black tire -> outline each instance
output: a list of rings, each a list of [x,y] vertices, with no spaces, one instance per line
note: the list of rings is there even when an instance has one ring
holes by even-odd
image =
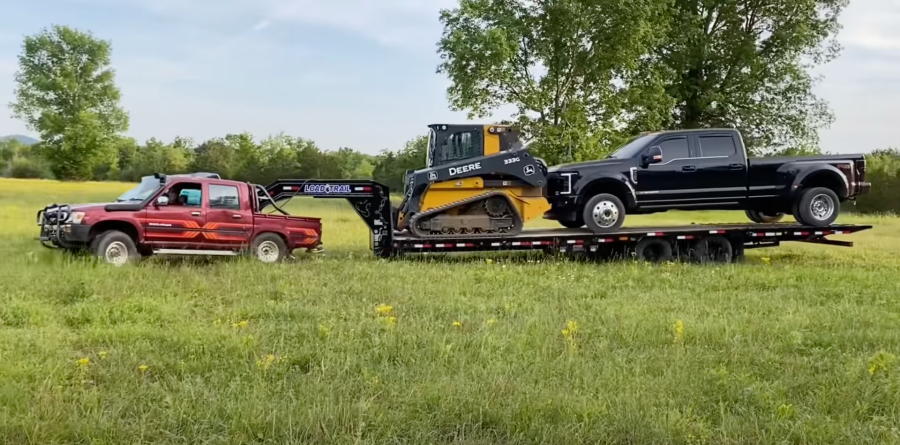
[[[728,239],[722,236],[708,236],[700,239],[695,242],[693,248],[693,256],[698,262],[705,263],[728,263],[732,262],[734,253],[732,244]]]
[[[796,202],[795,217],[801,224],[817,227],[825,227],[830,225],[837,219],[840,209],[840,201],[836,193],[829,188],[821,187],[815,187],[802,192]]]
[[[564,227],[571,229],[577,229],[582,227],[585,225],[583,221],[579,218],[575,220],[559,220],[558,222]]]
[[[661,238],[644,238],[635,246],[635,255],[638,260],[645,261],[652,263],[657,263],[671,261],[673,258],[673,249],[672,245],[668,240]]]
[[[255,238],[253,242],[251,254],[261,262],[271,264],[280,262],[284,260],[288,253],[286,244],[282,237],[274,233],[262,233]]]
[[[759,211],[753,210],[746,210],[745,213],[749,219],[753,222],[757,223],[766,224],[776,223],[781,221],[785,215],[782,213],[766,214]]]
[[[591,197],[586,203],[582,212],[582,217],[588,229],[595,233],[602,233],[615,231],[622,227],[625,217],[625,206],[619,198],[611,194],[602,193]]]
[[[91,243],[90,249],[92,254],[107,263],[118,267],[126,264],[138,262],[141,258],[140,254],[133,239],[125,233],[115,230],[109,230],[96,236]]]

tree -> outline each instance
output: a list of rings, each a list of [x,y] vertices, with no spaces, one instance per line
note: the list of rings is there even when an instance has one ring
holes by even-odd
[[[196,148],[190,170],[217,173],[223,177],[228,178],[234,177],[239,171],[236,167],[237,156],[234,146],[227,143],[225,139],[221,138],[213,138],[201,144]]]
[[[662,87],[632,91],[630,79],[643,74],[636,71],[640,59],[654,48],[667,31],[666,11],[669,0],[643,0],[635,2],[622,2],[618,0],[556,0],[539,2],[527,0],[460,0],[459,7],[440,12],[444,31],[438,46],[442,61],[437,72],[446,74],[452,82],[447,94],[453,110],[469,110],[469,119],[488,116],[501,105],[512,104],[518,109],[514,117],[527,137],[535,138],[537,153],[552,164],[576,159],[576,148],[615,144],[622,139],[619,130],[625,104],[636,100],[651,101],[663,96]]]
[[[642,71],[649,73],[648,79],[663,79],[668,100],[642,103],[636,108],[656,116],[668,116],[660,123],[662,128],[734,127],[741,130],[746,144],[758,155],[786,150],[816,151],[818,139],[817,130],[830,124],[833,118],[826,104],[812,93],[814,81],[808,70],[837,56],[840,48],[835,39],[839,26],[837,18],[849,0],[676,0],[669,13],[673,24],[662,44],[642,62]],[[632,124],[631,131],[646,130]]]
[[[421,136],[407,142],[404,148],[396,152],[384,150],[376,159],[372,174],[374,180],[386,185],[396,194],[400,194],[404,189],[404,178],[407,170],[416,170],[424,168],[426,163],[426,155],[428,143],[428,138],[425,136]]]
[[[105,162],[114,162],[115,153],[114,144],[119,134],[128,129],[128,115],[119,105],[120,93],[114,82],[114,72],[110,66],[111,43],[94,37],[89,33],[58,25],[25,38],[22,53],[18,56],[19,69],[15,76],[15,102],[10,104],[14,116],[24,121],[30,129],[39,133],[43,143],[47,148],[47,156],[57,177],[64,179],[89,179],[96,166]]]

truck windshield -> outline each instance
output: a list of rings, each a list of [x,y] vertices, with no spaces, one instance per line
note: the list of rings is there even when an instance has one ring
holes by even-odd
[[[609,159],[628,159],[633,158],[644,149],[647,143],[656,136],[653,134],[647,134],[649,135],[640,136],[633,139],[624,145],[620,147],[607,157]]]
[[[120,202],[127,201],[143,201],[153,194],[161,185],[159,180],[153,176],[144,176],[138,186],[126,192],[116,200]]]

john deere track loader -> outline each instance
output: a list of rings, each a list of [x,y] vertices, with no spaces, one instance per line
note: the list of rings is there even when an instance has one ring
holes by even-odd
[[[512,127],[497,125],[460,125],[432,124],[429,133],[426,168],[407,172],[404,199],[397,212],[397,228],[423,238],[438,238],[450,235],[476,238],[501,234],[514,234],[521,231],[525,222],[543,215],[551,207],[543,195],[543,188],[546,184],[546,165],[539,159],[533,157],[529,151],[519,140],[518,134]]]

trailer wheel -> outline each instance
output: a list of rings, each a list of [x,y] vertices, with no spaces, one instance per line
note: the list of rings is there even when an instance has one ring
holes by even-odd
[[[693,246],[693,252],[696,259],[702,263],[712,262],[717,263],[728,263],[732,262],[733,254],[733,248],[730,241],[726,238],[722,236],[710,236],[699,239]]]
[[[253,246],[253,255],[259,260],[264,263],[277,263],[282,261],[287,255],[287,247],[283,239],[279,235],[272,233],[264,233],[259,235],[254,239]]]
[[[636,244],[635,255],[639,260],[655,263],[670,261],[673,259],[673,248],[670,242],[665,239],[659,238],[644,238]]]
[[[114,230],[111,230],[98,234],[91,243],[91,252],[103,261],[114,266],[119,267],[129,263],[137,262],[141,256],[132,238],[128,235],[120,231]]]

